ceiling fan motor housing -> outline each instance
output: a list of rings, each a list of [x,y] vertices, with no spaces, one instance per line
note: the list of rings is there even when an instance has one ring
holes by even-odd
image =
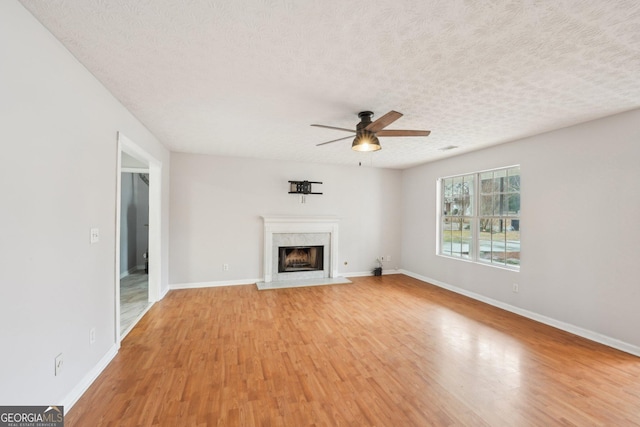
[[[365,128],[372,122],[371,119],[374,113],[370,111],[363,111],[358,114],[358,116],[361,120],[357,125],[356,127],[357,131],[361,131]]]

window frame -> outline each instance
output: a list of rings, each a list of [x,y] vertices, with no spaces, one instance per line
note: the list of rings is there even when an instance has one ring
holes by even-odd
[[[517,221],[518,243],[518,260],[521,260],[521,238],[519,225],[521,218],[521,166],[518,164],[463,174],[446,176],[437,179],[437,201],[436,205],[437,213],[437,228],[436,255],[467,262],[515,271],[520,271],[520,263],[510,263],[508,257],[508,231],[514,231],[513,219]],[[481,243],[486,247],[486,239],[481,239],[481,228],[486,229],[486,220],[493,221],[500,221],[500,232],[490,231],[490,246],[489,257],[481,256]],[[483,175],[486,183],[486,175],[490,172],[492,182],[503,173],[507,179],[507,190],[501,187],[499,192],[494,187],[488,193],[483,186]],[[500,234],[505,232],[503,251],[494,251],[494,234]],[[518,169],[517,190],[508,178],[515,175],[508,175],[513,169]],[[509,211],[509,199],[513,196],[517,197],[517,211]],[[500,214],[495,213],[495,195],[500,196]],[[489,214],[480,208],[487,208],[486,201],[487,196],[492,201]],[[503,252],[503,262],[498,262],[495,257]],[[465,189],[464,183],[473,181],[473,186]],[[468,198],[470,203],[468,209],[464,200]],[[449,188],[444,187],[448,179],[450,183]],[[460,230],[459,236],[454,236],[456,230]],[[483,195],[486,202],[481,202]],[[463,232],[469,230],[468,236]],[[449,238],[445,243],[447,233]],[[505,213],[503,206],[507,207]],[[462,195],[462,203],[459,202]],[[455,226],[456,222],[461,226]],[[467,198],[465,191],[469,194]],[[460,215],[460,204],[462,207]]]

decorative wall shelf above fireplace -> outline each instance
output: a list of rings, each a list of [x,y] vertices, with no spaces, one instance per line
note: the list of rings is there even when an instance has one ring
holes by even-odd
[[[310,194],[321,195],[324,193],[318,192],[312,192],[312,184],[322,184],[322,182],[314,182],[304,180],[306,181],[288,181],[290,184],[290,189],[289,194],[305,194],[303,195]]]

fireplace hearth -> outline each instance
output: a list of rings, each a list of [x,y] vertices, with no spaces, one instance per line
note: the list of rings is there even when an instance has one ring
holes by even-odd
[[[278,248],[278,273],[309,271],[322,271],[324,258],[323,246],[287,246]]]

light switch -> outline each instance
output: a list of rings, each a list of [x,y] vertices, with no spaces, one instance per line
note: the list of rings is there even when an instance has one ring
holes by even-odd
[[[93,244],[99,242],[99,229],[97,228],[91,228],[90,233],[90,243]]]

